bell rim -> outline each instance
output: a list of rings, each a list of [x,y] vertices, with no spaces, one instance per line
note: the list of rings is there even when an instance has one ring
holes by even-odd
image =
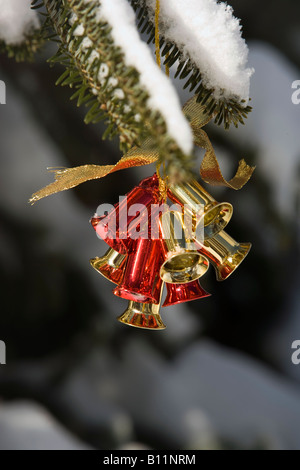
[[[221,282],[227,280],[236,270],[242,263],[248,255],[252,247],[252,243],[250,242],[245,242],[239,244],[241,248],[236,252],[244,255],[242,259],[240,261],[225,278],[222,278],[217,267],[218,266],[214,266],[216,273],[216,278],[218,282]]]
[[[123,324],[131,327],[136,328],[147,330],[161,331],[167,328],[166,327],[166,326],[160,318],[160,326],[156,327],[147,327],[136,325],[122,321],[122,317],[126,311],[123,314],[118,317],[117,318],[118,321]]]
[[[186,253],[188,255],[197,255],[198,261],[193,267],[188,269],[194,269],[195,271],[193,277],[186,280],[181,280],[183,279],[178,280],[174,279],[168,280],[172,274],[165,269],[166,264],[172,259],[176,258],[178,256],[182,256],[185,254],[181,253],[177,254],[165,260],[160,269],[160,277],[165,283],[174,284],[183,284],[195,281],[201,278],[207,271],[209,267],[209,261],[201,254],[193,250]],[[201,265],[205,265],[204,272],[197,273],[197,267],[200,267]],[[178,270],[175,274],[180,274],[180,272],[185,270]]]
[[[216,235],[222,231],[223,231],[230,221],[232,217],[233,213],[233,207],[231,203],[225,202],[219,202],[215,204],[201,217],[199,224],[203,219],[204,233],[204,239],[208,239],[212,238]],[[220,222],[218,230],[215,231],[208,235],[207,234],[207,233],[211,227],[214,221],[222,211],[225,211],[225,216],[221,218],[223,222],[222,225]],[[219,208],[220,209],[219,214],[215,216],[213,220],[210,223],[206,224],[204,222],[205,217],[211,212],[215,211]]]
[[[167,307],[169,307],[183,303],[188,302],[200,300],[210,297],[213,295],[207,292],[206,293],[205,295],[193,298],[186,299],[182,300],[179,300],[175,302],[166,303],[166,299],[165,301],[162,305],[162,308]]]
[[[95,267],[92,263],[93,260],[100,260],[101,258],[102,257],[98,257],[90,259],[90,264],[96,272],[106,279],[107,280],[116,285],[118,284],[118,281],[114,280],[113,280],[107,275],[99,269]],[[119,269],[111,267],[111,272],[115,272]],[[102,267],[106,264],[105,263],[104,261],[101,267]],[[121,278],[121,275],[120,276]]]

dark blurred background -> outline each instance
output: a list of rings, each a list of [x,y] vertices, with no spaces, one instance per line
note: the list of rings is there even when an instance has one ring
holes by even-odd
[[[84,111],[69,101],[72,90],[53,85],[61,72],[59,65],[51,69],[46,61],[56,48],[50,44],[38,55],[35,63],[18,63],[0,55],[0,77],[7,86],[7,104],[0,107],[0,293],[0,337],[7,345],[7,364],[0,366],[0,448],[74,448],[241,449],[300,449],[300,437],[297,433],[300,416],[300,367],[291,363],[292,341],[300,340],[299,247],[300,105],[292,104],[292,82],[300,79],[300,4],[296,0],[272,1],[245,0],[228,2],[242,22],[244,34],[250,49],[249,62],[256,70],[251,87],[253,111],[244,126],[227,132],[211,124],[206,129],[214,145],[225,175],[230,178],[241,158],[258,167],[250,181],[240,192],[205,186],[216,199],[232,202],[235,214],[226,230],[238,241],[252,242],[253,247],[246,260],[226,282],[217,283],[212,267],[200,283],[213,295],[203,300],[164,309],[160,312],[168,328],[161,332],[139,330],[123,326],[115,320],[126,308],[127,302],[112,295],[113,285],[97,274],[89,265],[89,259],[106,252],[105,243],[98,240],[88,220],[102,202],[114,203],[142,179],[155,171],[152,166],[124,171],[42,200],[32,207],[26,202],[33,192],[52,181],[46,167],[115,163],[120,156],[117,143],[101,141],[102,126],[83,124]],[[190,96],[175,82],[183,102]]]

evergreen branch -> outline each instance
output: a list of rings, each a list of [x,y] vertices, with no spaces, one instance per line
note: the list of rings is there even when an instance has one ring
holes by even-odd
[[[77,99],[77,105],[86,105],[89,109],[85,117],[85,123],[96,122],[102,119],[106,119],[107,128],[102,138],[111,138],[118,135],[120,140],[120,149],[125,152],[134,145],[140,145],[144,139],[150,137],[154,148],[160,152],[160,163],[165,163],[169,174],[171,178],[187,178],[192,168],[192,159],[190,155],[185,155],[174,140],[168,135],[165,120],[159,112],[150,108],[147,103],[149,96],[139,79],[139,72],[133,67],[128,67],[125,63],[122,50],[114,44],[109,24],[96,18],[96,12],[100,2],[96,0],[86,3],[82,0],[43,0],[53,29],[59,38],[60,45],[56,55],[49,60],[53,64],[59,61],[66,69],[57,82],[64,86],[67,85],[75,90],[70,99]],[[78,28],[83,28],[84,34],[78,34]]]
[[[3,41],[0,41],[0,53],[4,53],[10,58],[14,58],[17,62],[28,61],[32,61],[36,53],[44,44],[44,40],[39,34],[35,33],[35,34],[26,38],[24,42],[19,45],[15,45],[7,44]]]
[[[215,99],[213,95],[215,90],[204,87],[201,71],[195,65],[190,57],[184,57],[176,44],[168,42],[160,31],[160,44],[161,56],[165,58],[164,65],[170,68],[176,64],[176,70],[175,77],[185,80],[184,89],[189,87],[189,91],[193,91],[197,97],[197,102],[206,107],[204,112],[210,115],[215,115],[215,123],[219,125],[224,124],[225,129],[229,128],[232,123],[237,128],[239,123],[244,124],[244,119],[253,108],[250,106],[244,106],[245,100],[240,101],[233,97],[229,100],[224,98]],[[144,32],[148,37],[148,43],[155,43],[155,26],[153,22],[152,17],[149,13],[145,0],[129,0],[136,13],[139,31],[143,34]]]

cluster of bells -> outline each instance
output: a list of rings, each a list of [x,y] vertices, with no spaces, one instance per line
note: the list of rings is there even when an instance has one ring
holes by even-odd
[[[159,314],[163,287],[166,283],[167,295],[162,307],[165,307],[210,296],[200,285],[199,280],[206,272],[210,263],[214,266],[218,282],[227,279],[247,255],[251,247],[251,243],[237,243],[224,229],[232,215],[233,209],[230,203],[219,203],[195,180],[186,183],[172,184],[167,188],[167,196],[172,201],[190,212],[192,217],[197,216],[197,223],[202,223],[204,233],[201,240],[193,239],[185,236],[177,238],[175,228],[180,224],[185,235],[184,219],[181,212],[169,210],[153,217],[153,210],[151,217],[147,214],[147,230],[152,229],[150,237],[132,239],[129,232],[143,225],[143,218],[136,216],[136,211],[132,211],[132,216],[128,215],[124,227],[114,225],[119,219],[125,200],[129,215],[131,205],[140,204],[147,208],[159,206],[161,199],[158,176],[154,175],[141,181],[139,185],[127,194],[124,200],[119,203],[106,215],[95,215],[90,221],[97,233],[110,247],[104,256],[91,259],[90,263],[94,269],[110,281],[116,284],[113,294],[129,301],[128,307],[118,320],[124,324],[140,328],[160,330],[166,328]],[[153,223],[157,226],[157,237],[153,239]],[[115,226],[114,234],[110,227]],[[202,207],[200,215],[198,207]],[[113,220],[114,224],[109,223]]]

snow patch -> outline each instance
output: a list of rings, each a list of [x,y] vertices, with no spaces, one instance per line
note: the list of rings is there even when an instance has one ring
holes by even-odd
[[[31,0],[0,0],[0,40],[4,40],[8,44],[13,45],[17,45],[23,42],[27,35],[31,33],[34,30],[39,28],[40,24],[36,11],[31,9]]]
[[[204,84],[207,88],[214,89],[214,95],[216,99],[223,97],[228,99],[234,98],[240,101],[245,100],[244,107],[248,104],[249,98],[250,78],[255,69],[246,68],[248,57],[248,48],[244,39],[242,38],[240,20],[234,16],[232,7],[223,2],[215,0],[160,0],[160,26],[161,32],[168,41],[175,43],[186,59],[189,57],[202,74]],[[150,18],[154,23],[155,0],[145,0],[152,14]]]

